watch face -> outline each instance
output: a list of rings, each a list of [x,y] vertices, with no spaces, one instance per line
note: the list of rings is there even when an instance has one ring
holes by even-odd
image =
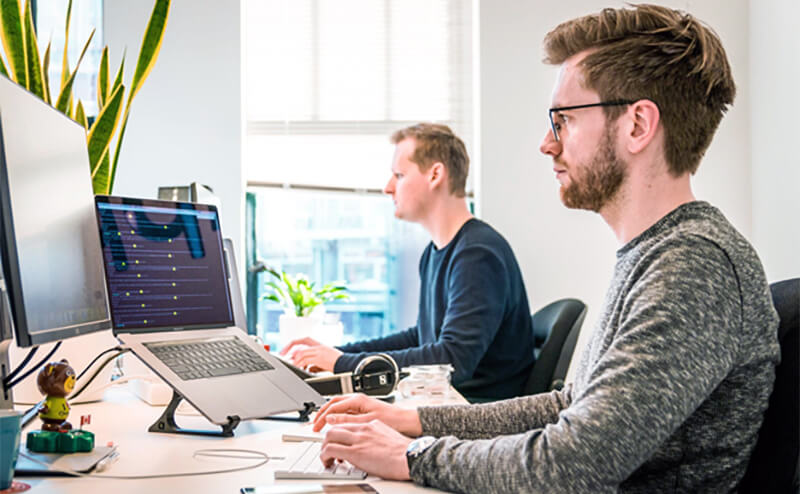
[[[411,457],[415,458],[421,454],[433,444],[436,440],[436,438],[429,436],[423,436],[411,442],[407,450],[407,455]]]

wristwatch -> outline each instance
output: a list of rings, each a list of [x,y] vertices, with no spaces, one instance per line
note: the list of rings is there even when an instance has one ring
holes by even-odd
[[[436,438],[431,436],[422,436],[412,441],[407,447],[406,454],[409,469],[411,471],[412,463],[428,449],[436,440]]]

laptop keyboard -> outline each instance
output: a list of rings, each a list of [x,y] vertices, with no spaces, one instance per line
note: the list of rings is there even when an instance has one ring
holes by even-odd
[[[186,340],[173,343],[167,343],[161,342],[144,344],[154,355],[183,380],[188,380],[233,375],[274,369],[269,363],[244,343],[234,337],[203,340]]]
[[[336,461],[330,468],[325,468],[320,458],[322,442],[305,442],[301,444],[306,448],[301,453],[298,459],[287,469],[279,469],[274,472],[274,479],[364,479],[367,474],[363,471],[346,462],[342,463]]]

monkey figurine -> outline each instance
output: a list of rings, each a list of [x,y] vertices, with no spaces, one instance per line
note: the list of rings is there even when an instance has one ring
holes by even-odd
[[[46,395],[45,402],[39,409],[39,417],[43,423],[41,429],[45,431],[57,431],[72,430],[72,425],[66,421],[70,408],[65,397],[74,389],[76,379],[74,370],[69,365],[67,359],[63,359],[59,362],[53,362],[46,364],[38,374],[37,383],[39,391]]]

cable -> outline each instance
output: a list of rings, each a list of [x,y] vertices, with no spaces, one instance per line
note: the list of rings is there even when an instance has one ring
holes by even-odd
[[[39,347],[35,345],[28,353],[19,365],[12,371],[3,379],[3,384],[5,384],[13,379],[25,366],[32,358],[37,351]]]
[[[286,459],[282,457],[272,457],[261,451],[238,449],[203,449],[193,452],[192,458],[204,457],[217,458],[228,458],[248,460],[259,460],[257,463],[241,467],[195,472],[184,472],[160,474],[135,475],[125,476],[87,474],[68,469],[57,468],[20,451],[19,455],[47,468],[47,470],[85,478],[115,479],[124,480],[135,480],[176,477],[199,476],[235,472],[254,469],[268,463],[270,459],[279,460]]]
[[[79,377],[84,375],[99,358],[99,357],[108,352],[117,348],[122,348],[122,349],[105,360],[97,369],[86,382],[82,384],[81,388],[74,391],[68,398],[68,400],[72,400],[82,393],[100,373],[105,367],[107,365],[121,355],[130,351],[130,349],[120,347],[116,347],[105,351],[98,355],[81,373]]]
[[[47,362],[58,349],[61,345],[61,341],[58,341],[48,354],[30,369],[22,375],[14,380],[10,382],[4,382],[6,389],[10,389],[34,372],[36,372],[41,366]]]
[[[92,365],[100,359],[103,355],[113,351],[119,351],[123,350],[123,347],[118,345],[119,346],[112,347],[105,350],[98,354],[81,372],[76,378],[76,381],[81,379],[82,376],[90,369]],[[102,369],[105,365],[100,368]],[[120,353],[125,353],[124,351]]]

